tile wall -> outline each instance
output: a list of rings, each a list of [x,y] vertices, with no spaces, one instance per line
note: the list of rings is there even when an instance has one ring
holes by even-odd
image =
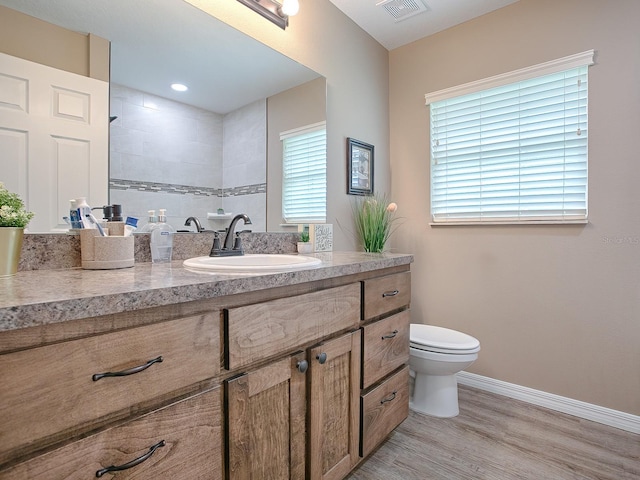
[[[254,231],[264,231],[266,224],[266,100],[257,101],[225,116],[112,83],[110,115],[118,117],[110,125],[110,203],[123,204],[124,214],[140,218],[140,224],[145,223],[148,210],[166,208],[169,222],[176,229],[187,229],[183,223],[188,216],[197,216],[207,229],[222,229],[228,224],[229,219],[207,220],[207,212],[215,213],[219,207],[231,213],[246,213],[252,218]]]

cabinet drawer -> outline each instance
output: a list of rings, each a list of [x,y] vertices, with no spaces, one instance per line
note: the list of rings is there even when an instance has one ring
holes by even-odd
[[[411,279],[410,272],[399,273],[371,279],[364,281],[363,296],[363,320],[367,320],[409,305],[411,297]]]
[[[228,343],[225,358],[226,367],[230,370],[294,350],[299,347],[344,330],[357,327],[360,313],[360,285],[356,283],[296,296],[288,297],[241,307],[226,309],[226,332]]]
[[[218,374],[220,369],[220,314],[216,312],[50,345],[0,356],[0,426],[0,466],[15,455],[15,449],[25,446],[21,453],[50,444],[102,421],[128,416],[133,406],[166,396],[172,392],[188,391],[187,387]],[[93,380],[94,374],[126,371],[140,366],[140,372],[124,376],[110,377]],[[163,358],[161,362],[151,363],[159,357]]]
[[[408,362],[409,358],[410,328],[410,315],[408,309],[388,318],[363,326],[363,367],[362,388],[366,389],[400,366]]]
[[[212,390],[173,404],[132,421],[78,441],[0,472],[0,480],[45,480],[65,479],[70,480],[96,478],[97,472],[111,466],[121,466],[147,455],[147,459],[130,468],[113,473],[104,473],[102,478],[123,480],[133,478],[137,480],[156,479],[190,480],[199,479],[223,479],[222,467],[221,387]],[[164,445],[160,446],[149,456],[152,447],[163,441]]]
[[[360,455],[365,458],[394,429],[408,416],[409,400],[409,367],[407,366],[365,395],[361,396],[361,428]]]

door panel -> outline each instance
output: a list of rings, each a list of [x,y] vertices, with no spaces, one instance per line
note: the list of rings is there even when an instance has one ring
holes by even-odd
[[[69,200],[84,196],[92,207],[108,204],[108,169],[109,87],[107,82],[71,73],[0,53],[0,179],[8,189],[19,194],[25,202],[27,209],[36,213],[28,227],[30,232],[44,232],[69,229],[61,217],[68,216]]]

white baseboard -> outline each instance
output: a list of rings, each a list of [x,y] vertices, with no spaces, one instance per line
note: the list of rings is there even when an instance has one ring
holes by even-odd
[[[557,411],[600,423],[640,435],[640,416],[630,414],[572,399],[514,384],[463,371],[457,374],[458,383],[523,401]]]

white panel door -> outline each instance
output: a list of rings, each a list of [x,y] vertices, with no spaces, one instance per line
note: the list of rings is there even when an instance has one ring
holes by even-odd
[[[28,209],[36,213],[28,227],[28,232],[45,232],[66,230],[70,227],[62,219],[69,214],[69,199],[85,196],[92,207],[108,204],[108,169],[109,87],[107,82],[78,75],[0,53],[0,179],[10,191],[18,192],[24,200]]]

